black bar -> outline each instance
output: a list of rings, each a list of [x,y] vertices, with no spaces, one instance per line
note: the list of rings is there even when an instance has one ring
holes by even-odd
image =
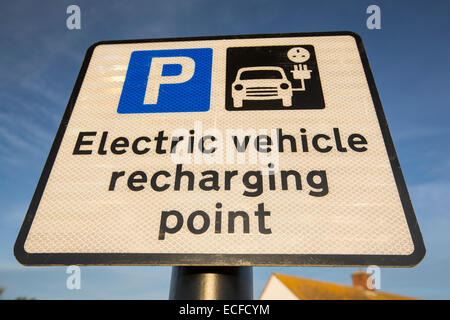
[[[193,267],[180,267],[174,266],[172,269],[169,298],[171,300],[253,300],[253,272],[252,267],[209,267],[205,266]]]

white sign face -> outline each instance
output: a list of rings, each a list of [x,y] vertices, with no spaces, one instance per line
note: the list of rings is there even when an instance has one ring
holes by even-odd
[[[361,40],[353,32],[328,33],[100,42],[89,49],[53,146],[15,247],[16,259],[27,265],[75,264],[220,265],[370,265],[413,266],[423,258],[425,250]]]

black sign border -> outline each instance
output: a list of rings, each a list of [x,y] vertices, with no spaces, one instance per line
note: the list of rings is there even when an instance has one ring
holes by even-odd
[[[32,266],[65,265],[151,265],[206,266],[366,266],[370,265],[400,267],[410,267],[416,265],[424,258],[426,250],[397,156],[366,54],[361,37],[356,33],[349,31],[333,32],[297,33],[219,36],[205,37],[146,39],[101,41],[93,44],[88,49],[64,114],[31,202],[14,247],[14,255],[21,264]],[[97,46],[109,44],[122,44],[156,42],[241,39],[296,37],[319,37],[321,36],[350,36],[355,39],[364,69],[394,176],[414,246],[414,251],[409,255],[348,255],[326,254],[215,254],[131,253],[29,253],[25,251],[24,246],[27,237],[55,160],[87,70],[92,54]]]

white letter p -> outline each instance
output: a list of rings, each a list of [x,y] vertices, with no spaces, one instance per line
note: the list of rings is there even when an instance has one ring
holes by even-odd
[[[192,58],[188,57],[155,57],[152,58],[144,101],[144,104],[156,104],[158,101],[159,93],[159,89],[161,84],[175,84],[182,83],[186,82],[191,79],[194,74],[195,68],[195,62]],[[162,74],[164,65],[181,65],[181,73],[178,75],[163,76]]]

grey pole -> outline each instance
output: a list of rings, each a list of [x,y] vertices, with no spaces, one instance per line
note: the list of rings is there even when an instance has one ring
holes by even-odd
[[[253,299],[253,272],[252,267],[209,267],[204,266],[194,267],[182,267],[174,266],[172,269],[169,298],[171,300],[249,300]]]

